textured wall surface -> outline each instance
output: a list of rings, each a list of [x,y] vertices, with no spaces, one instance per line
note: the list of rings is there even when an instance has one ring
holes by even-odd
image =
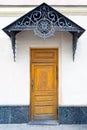
[[[83,106],[84,107],[80,106],[76,106],[78,107],[73,106],[69,107],[71,106],[67,106],[65,107],[59,107],[59,112],[58,110],[59,114],[59,123],[62,124],[87,124],[87,107]]]
[[[29,119],[29,113],[30,115],[29,110],[29,106],[0,106],[0,124],[4,124],[15,123],[28,123]]]
[[[5,124],[16,123],[14,124],[19,123],[27,123],[32,124],[32,122],[30,122],[30,106],[0,106],[0,124]],[[62,106],[63,107],[59,106],[58,109],[59,118],[58,120],[59,124],[87,124],[87,107],[83,106],[82,108],[82,106],[76,107],[78,106],[64,106],[66,107]]]

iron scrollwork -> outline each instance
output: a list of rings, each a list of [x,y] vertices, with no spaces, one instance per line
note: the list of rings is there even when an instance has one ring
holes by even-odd
[[[14,62],[15,60],[15,38],[16,34],[23,30],[33,30],[34,34],[41,38],[45,39],[54,35],[56,31],[67,31],[71,33],[73,37],[73,60],[74,60],[77,44],[77,40],[82,34],[85,30],[81,27],[63,15],[54,9],[47,5],[47,4],[44,3],[42,4],[41,5],[37,7],[33,10],[21,17],[17,20],[9,25],[3,29],[8,35],[9,36],[11,37],[12,42],[12,46],[14,57]]]
[[[15,28],[16,30],[16,28],[20,30],[25,30],[25,29],[29,30],[33,30],[35,34],[36,35],[44,39],[46,39],[46,38],[54,35],[55,31],[67,31],[65,30],[69,31],[74,30],[76,29],[77,31],[77,29],[76,26],[73,26],[72,22],[69,21],[55,11],[49,8],[49,6],[44,5],[42,6],[36,10],[31,13],[32,14],[27,15],[23,18],[22,18],[16,23]]]

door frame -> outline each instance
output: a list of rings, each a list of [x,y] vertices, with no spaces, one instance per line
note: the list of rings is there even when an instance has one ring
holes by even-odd
[[[51,47],[47,48],[38,48],[40,47],[37,48],[33,47],[35,48],[30,48],[30,110],[29,119],[32,120],[32,112],[33,108],[32,103],[32,61],[31,54],[31,50],[44,49],[49,49],[47,50],[52,49],[54,50],[55,49],[57,50],[57,60],[56,62],[57,66],[57,70],[56,68],[57,72],[57,77],[56,81],[57,87],[56,89],[57,93],[56,98],[57,96],[57,113],[56,118],[58,121],[59,117],[58,109],[59,101],[59,78],[58,80],[59,74],[59,48],[50,48]]]

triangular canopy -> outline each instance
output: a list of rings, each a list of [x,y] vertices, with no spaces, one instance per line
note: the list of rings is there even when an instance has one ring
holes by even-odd
[[[63,15],[51,7],[49,6],[45,3],[42,4],[31,11],[18,19],[9,25],[7,26],[3,29],[6,34],[11,37],[12,41],[12,47],[14,55],[14,61],[15,59],[15,35],[21,31],[24,30],[33,30],[35,34],[36,35],[44,39],[46,39],[48,37],[52,36],[57,31],[66,31],[70,32],[73,36],[73,60],[74,58],[77,42],[77,40],[82,34],[85,30],[81,27]]]

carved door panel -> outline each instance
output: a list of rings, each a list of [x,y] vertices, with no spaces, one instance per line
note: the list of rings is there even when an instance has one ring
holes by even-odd
[[[57,119],[57,99],[58,101],[57,92],[57,64],[55,63],[32,63],[31,66],[32,71],[31,76],[31,118],[32,120],[51,119]]]

